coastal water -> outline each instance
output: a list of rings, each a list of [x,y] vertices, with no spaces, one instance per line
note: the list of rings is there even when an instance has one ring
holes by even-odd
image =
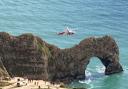
[[[74,45],[79,43],[82,39],[92,36],[98,36],[111,35],[115,39],[119,46],[120,52],[120,61],[123,66],[124,70],[124,72],[117,74],[116,74],[109,76],[105,76],[103,72],[104,72],[104,69],[102,63],[96,58],[92,58],[90,63],[88,66],[86,73],[88,77],[86,80],[82,81],[78,81],[74,82],[68,86],[75,87],[84,87],[88,89],[127,89],[128,87],[127,83],[128,79],[128,25],[128,0],[0,0],[0,31],[8,32],[9,33],[15,35],[19,35],[23,33],[32,33],[36,35],[41,37],[44,40],[61,48],[68,48],[74,46]],[[56,31],[57,32],[63,31],[65,27],[73,28],[76,32],[76,34],[71,36],[60,36],[56,35]]]

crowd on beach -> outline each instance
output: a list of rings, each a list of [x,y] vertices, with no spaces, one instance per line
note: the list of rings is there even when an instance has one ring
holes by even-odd
[[[60,86],[60,84],[51,83],[46,81],[40,80],[24,79],[22,78],[23,79],[17,78],[17,87],[27,86],[31,85],[39,89],[45,88],[50,89],[50,88],[53,89],[61,89]],[[19,85],[20,82],[21,85]]]

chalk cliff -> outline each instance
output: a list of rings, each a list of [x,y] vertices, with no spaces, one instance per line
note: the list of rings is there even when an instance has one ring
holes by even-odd
[[[9,34],[4,32],[0,32],[0,59],[5,68],[11,77],[12,76],[19,76],[26,77],[32,79],[41,79],[55,82],[59,81],[63,82],[68,81],[68,82],[72,81],[76,79],[81,79],[85,78],[85,72],[86,68],[90,61],[91,57],[97,57],[105,67],[105,74],[107,75],[117,73],[123,71],[123,69],[119,62],[119,49],[115,41],[112,37],[108,36],[100,37],[98,38],[92,37],[82,40],[79,44],[74,46],[75,47],[65,49],[61,49],[53,45],[49,44],[38,37],[31,34],[25,34],[18,36],[13,36]]]

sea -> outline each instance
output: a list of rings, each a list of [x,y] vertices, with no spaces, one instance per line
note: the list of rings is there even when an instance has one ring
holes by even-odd
[[[120,62],[123,67],[124,71],[121,73],[115,74],[108,76],[104,75],[104,67],[103,65],[98,58],[95,57],[91,58],[91,60],[87,67],[87,69],[85,73],[87,77],[85,80],[75,81],[68,85],[68,87],[76,88],[95,89],[128,89],[128,35],[128,0],[0,0],[0,32],[7,32],[11,34],[16,36],[20,35],[24,33],[31,33],[42,38],[44,40],[51,44],[55,45],[62,49],[67,48],[73,47],[74,45],[79,44],[80,41],[86,38],[93,36],[97,37],[101,37],[105,35],[109,35],[113,37],[116,41],[119,47],[120,53]],[[66,35],[62,36],[58,36],[56,33],[63,31],[63,30],[68,27],[70,29],[74,30],[76,33],[73,35],[68,36]]]

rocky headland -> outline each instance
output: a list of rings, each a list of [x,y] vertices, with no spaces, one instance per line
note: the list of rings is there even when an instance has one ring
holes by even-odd
[[[92,57],[97,57],[105,67],[105,74],[108,75],[121,72],[123,69],[119,62],[119,49],[115,41],[112,37],[108,36],[100,37],[99,38],[91,37],[83,40],[78,44],[71,48],[63,49],[61,49],[44,41],[40,38],[31,34],[25,34],[18,36],[13,36],[9,34],[4,32],[0,32],[0,75],[1,77],[5,77],[9,76],[12,77],[16,76],[25,77],[29,79],[41,79],[46,81],[57,82],[70,82],[74,80],[84,79],[86,77],[85,75],[85,71],[89,62]]]

